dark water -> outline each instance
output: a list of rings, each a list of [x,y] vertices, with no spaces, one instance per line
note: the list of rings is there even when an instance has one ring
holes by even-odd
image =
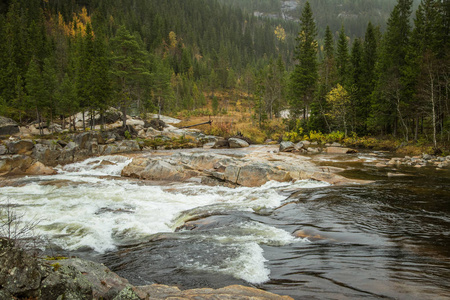
[[[349,177],[374,180],[372,184],[352,186],[334,186],[300,190],[294,193],[280,190],[287,197],[283,205],[275,209],[252,212],[218,210],[208,214],[199,214],[194,222],[179,232],[155,235],[152,239],[141,244],[123,247],[117,252],[109,253],[101,258],[104,263],[136,285],[152,283],[176,284],[183,288],[210,287],[215,288],[232,284],[252,285],[274,293],[291,296],[295,299],[450,299],[450,172],[431,169],[378,169],[360,162],[350,163],[335,162],[335,166],[345,167],[344,175]],[[308,237],[308,241],[284,243],[268,237],[261,240],[256,238],[248,244],[236,242],[236,237],[251,238],[258,234],[238,224],[251,222],[281,229],[292,234],[296,232],[303,237]],[[254,246],[258,246],[265,261],[264,266],[270,273],[266,282],[255,284],[236,278],[235,273],[249,261],[257,258]],[[404,175],[388,177],[388,173]],[[247,250],[249,255],[242,255]]]

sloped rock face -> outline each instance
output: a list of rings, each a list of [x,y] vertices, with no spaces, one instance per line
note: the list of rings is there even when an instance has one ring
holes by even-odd
[[[165,285],[154,284],[149,286],[135,287],[133,290],[140,299],[152,299],[156,300],[175,299],[200,300],[225,299],[246,300],[292,300],[292,298],[288,296],[282,296],[271,293],[254,288],[237,285],[228,286],[223,288],[217,289],[203,288],[205,289],[195,289],[182,291],[176,287],[165,286]]]
[[[205,151],[196,153],[178,153],[171,156],[163,157],[137,157],[126,167],[122,170],[122,176],[134,177],[143,179],[154,180],[160,180],[183,181],[196,177],[200,177],[203,183],[209,184],[214,183],[222,183],[228,185],[253,187],[262,185],[269,181],[273,180],[283,182],[295,180],[315,178],[328,182],[332,181],[340,184],[350,181],[343,177],[338,175],[330,171],[321,169],[306,159],[299,156],[289,154],[279,155],[275,154],[255,155],[250,155],[242,158],[230,157]]]

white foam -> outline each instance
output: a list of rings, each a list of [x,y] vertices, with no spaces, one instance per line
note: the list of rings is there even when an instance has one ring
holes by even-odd
[[[81,162],[74,163],[66,165],[58,169],[58,174],[63,174],[75,176],[81,176],[85,175],[92,176],[120,176],[122,169],[129,164],[133,160],[130,158],[118,155],[112,155],[108,156],[95,157],[87,159]]]
[[[232,247],[236,248],[236,256],[227,258],[219,265],[212,265],[196,262],[191,264],[187,263],[185,265],[186,268],[195,270],[215,272],[233,276],[251,283],[256,284],[264,283],[270,279],[270,270],[264,266],[266,261],[263,255],[263,249],[255,242],[248,242],[250,243],[241,244],[227,245],[227,247]]]

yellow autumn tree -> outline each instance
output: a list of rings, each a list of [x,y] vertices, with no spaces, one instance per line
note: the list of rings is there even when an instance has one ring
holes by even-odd
[[[339,127],[343,127],[346,138],[347,136],[347,118],[350,102],[350,95],[344,87],[339,84],[334,88],[327,94],[326,99],[331,108],[331,112],[327,115],[331,118],[330,119],[335,121]]]

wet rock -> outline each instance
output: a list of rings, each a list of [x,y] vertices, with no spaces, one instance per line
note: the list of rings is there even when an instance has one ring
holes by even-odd
[[[33,162],[33,160],[30,156],[22,155],[5,155],[0,157],[0,174],[5,175],[24,174],[26,170],[30,167]]]
[[[249,147],[249,144],[245,141],[241,139],[237,138],[230,138],[228,139],[229,147],[232,148],[242,148]]]
[[[149,286],[143,286],[135,287],[134,290],[141,299],[151,299],[155,300],[170,299],[202,300],[223,299],[248,300],[292,300],[292,297],[278,295],[251,287],[246,287],[239,285],[233,285],[218,289],[205,288],[199,289],[194,289],[182,291],[176,287],[157,284],[154,284]]]
[[[292,152],[295,148],[295,144],[289,141],[284,141],[280,143],[279,151],[282,152]]]
[[[57,173],[53,168],[46,166],[42,163],[38,161],[37,161],[28,168],[25,172],[28,175],[53,175]]]
[[[8,150],[9,154],[16,154],[31,155],[32,153],[32,149],[34,148],[34,144],[32,140],[18,140],[20,141],[16,141],[8,142],[6,143]]]
[[[0,117],[0,136],[7,136],[15,134],[20,132],[19,125],[13,120],[12,119],[1,116]]]
[[[357,153],[358,151],[353,149],[342,147],[331,146],[326,148],[326,152],[330,154],[342,154]]]

